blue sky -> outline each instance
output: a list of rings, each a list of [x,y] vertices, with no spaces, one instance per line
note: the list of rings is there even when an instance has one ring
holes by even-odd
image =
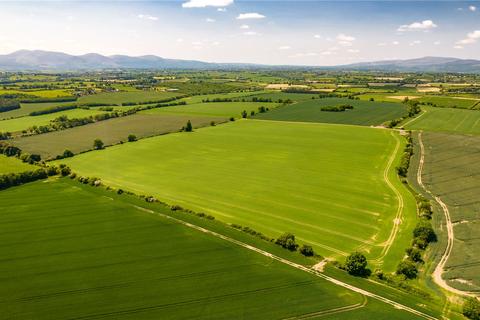
[[[138,55],[153,54],[168,58],[193,59],[216,62],[246,62],[272,64],[313,65],[332,65],[374,60],[414,58],[424,56],[450,56],[464,58],[480,58],[480,1],[334,1],[251,1],[229,0],[185,0],[181,1],[128,1],[106,2],[98,1],[14,2],[0,1],[0,53],[8,53],[21,49],[36,49],[61,51],[73,54],[89,53]]]

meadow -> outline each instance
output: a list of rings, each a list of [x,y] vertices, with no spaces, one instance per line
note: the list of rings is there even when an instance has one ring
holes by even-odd
[[[36,169],[37,167],[36,166],[25,163],[18,159],[14,157],[8,157],[0,154],[0,175],[4,174],[13,173],[18,173]]]
[[[480,292],[480,257],[478,249],[480,240],[477,236],[480,230],[480,203],[477,198],[480,193],[480,137],[429,132],[424,132],[421,137],[425,147],[425,161],[423,179],[426,187],[445,202],[449,209],[451,218],[454,225],[454,244],[452,253],[446,265],[446,270],[444,277],[452,287],[462,290]],[[439,209],[438,214],[443,214]]]
[[[231,319],[236,318],[263,319],[308,318],[321,315],[335,319],[370,319],[373,313],[380,319],[418,319],[414,316],[348,290],[237,245],[185,226],[155,213],[171,214],[170,210],[160,205],[147,207],[145,202],[63,178],[33,183],[1,192],[0,238],[2,249],[0,307],[5,318],[55,319],[133,318],[138,319]],[[30,199],[19,207],[17,199]]]
[[[397,178],[394,168],[399,159],[404,143],[396,134],[387,130],[325,124],[292,123],[252,120],[241,120],[215,127],[202,128],[192,133],[184,132],[146,139],[137,142],[79,155],[73,158],[61,160],[82,176],[99,176],[106,184],[144,194],[152,194],[169,203],[211,214],[224,221],[250,227],[274,238],[285,232],[293,232],[301,243],[311,244],[320,255],[331,257],[342,257],[357,249],[364,251],[379,264],[385,261],[384,267],[391,271],[401,258],[410,240],[415,217],[415,201]],[[391,234],[394,219],[398,211],[408,218],[400,226],[395,243],[385,251],[385,242]],[[400,200],[405,207],[399,207]],[[390,187],[385,179],[391,182]]]
[[[159,100],[172,98],[174,97],[181,96],[181,94],[173,92],[165,92],[155,91],[143,91],[121,92],[106,92],[90,95],[83,96],[78,99],[79,104],[99,103],[106,104],[115,104],[120,105],[123,103],[139,103]]]
[[[197,116],[178,114],[154,114],[150,115],[144,114],[135,114],[130,116],[115,118],[65,130],[30,136],[16,138],[10,142],[23,150],[30,153],[40,154],[44,159],[53,158],[61,154],[67,149],[75,153],[91,150],[95,139],[101,139],[107,146],[127,140],[128,135],[133,134],[139,138],[179,131],[190,119],[194,127],[200,127],[210,125],[211,121],[218,123],[226,121],[226,118],[207,116]]]
[[[442,108],[426,106],[422,106],[424,112],[411,121],[408,118],[403,125],[406,129],[413,130],[419,130],[456,133],[463,134],[473,134],[477,135],[480,134],[480,111],[476,110],[466,110],[451,108]]]
[[[151,109],[140,112],[140,114],[152,114],[156,115],[163,114],[172,114],[195,115],[227,117],[241,118],[241,112],[246,111],[249,117],[251,112],[251,111],[258,112],[258,108],[263,107],[271,109],[275,108],[279,104],[273,103],[247,102],[210,102],[208,103],[204,103],[192,104],[177,106],[166,107]]]
[[[26,116],[12,119],[2,120],[0,122],[0,132],[19,132],[27,129],[34,126],[40,126],[47,125],[53,120],[61,116],[66,116],[71,119],[74,118],[84,118],[98,114],[105,113],[102,111],[96,110],[74,109],[53,113],[35,116]]]
[[[343,98],[325,98],[306,101],[295,104],[280,107],[267,113],[255,115],[255,118],[260,119],[288,121],[315,122],[363,125],[379,125],[387,121],[402,117],[406,114],[406,108],[403,104],[397,103],[385,103],[354,100]],[[330,112],[322,111],[321,108],[327,106],[337,106],[340,105],[350,105],[355,108],[342,112]]]

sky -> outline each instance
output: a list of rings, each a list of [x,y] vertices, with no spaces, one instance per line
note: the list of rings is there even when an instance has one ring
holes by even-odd
[[[211,62],[232,62],[293,65],[316,65],[323,66],[389,59],[407,59],[428,56],[437,56],[480,59],[480,1],[272,1],[210,0],[142,1],[11,1],[0,1],[0,54],[7,54],[20,49],[58,51],[77,55],[94,52],[106,55],[123,54],[135,56],[146,55],[156,55],[167,58],[200,60]]]

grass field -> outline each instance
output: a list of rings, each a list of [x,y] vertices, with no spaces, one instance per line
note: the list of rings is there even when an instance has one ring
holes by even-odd
[[[63,153],[66,148],[76,153],[92,149],[94,139],[100,138],[107,145],[117,144],[121,141],[127,141],[128,134],[134,134],[138,138],[179,131],[190,119],[194,127],[200,127],[210,125],[211,120],[219,123],[227,120],[224,118],[207,116],[175,115],[166,114],[148,115],[135,114],[130,116],[116,118],[98,122],[65,130],[38,135],[16,138],[11,142],[26,152],[39,154],[45,159],[55,157]]]
[[[253,96],[260,98],[269,99],[273,99],[271,100],[276,101],[280,99],[285,100],[289,99],[295,102],[310,100],[313,98],[317,98],[319,95],[318,93],[316,94],[292,93],[278,92],[272,92],[268,93],[261,93]]]
[[[395,103],[385,103],[354,100],[343,98],[328,98],[326,99],[317,99],[280,107],[265,114],[258,114],[255,118],[262,119],[288,121],[317,122],[362,125],[379,125],[387,121],[402,117],[406,114],[406,109],[403,104]],[[331,112],[321,111],[321,107],[342,105],[344,104],[352,105],[355,109],[342,112]]]
[[[177,106],[157,108],[143,111],[140,113],[145,114],[173,114],[196,115],[227,117],[241,118],[241,114],[245,109],[250,117],[250,111],[258,112],[258,108],[262,106],[271,109],[275,108],[278,104],[274,103],[246,102],[223,102],[213,103],[208,103],[189,104],[182,106]]]
[[[201,103],[203,100],[208,99],[212,100],[213,99],[224,99],[231,98],[229,99],[238,98],[243,98],[248,99],[249,95],[250,96],[261,94],[266,92],[264,91],[247,91],[245,92],[235,92],[219,94],[197,95],[187,97],[180,99],[180,101],[184,101],[188,103],[188,104],[192,104]]]
[[[480,292],[480,254],[478,250],[480,243],[478,235],[480,231],[480,203],[478,195],[480,194],[480,137],[428,132],[424,132],[421,137],[425,147],[425,160],[423,180],[427,188],[444,201],[449,209],[451,218],[454,225],[454,244],[452,253],[447,263],[444,278],[449,280],[448,284],[462,290]]]
[[[415,215],[415,203],[396,176],[394,169],[404,142],[392,132],[387,130],[347,126],[243,120],[216,127],[204,128],[192,133],[173,134],[144,140],[131,144],[113,147],[103,151],[86,153],[70,159],[60,160],[82,175],[101,177],[106,183],[144,194],[153,194],[170,203],[209,213],[224,221],[251,227],[270,236],[275,236],[288,231],[296,234],[300,242],[312,244],[319,253],[325,256],[344,256],[356,249],[365,250],[370,258],[385,259],[385,268],[390,271],[400,259],[411,238],[412,219],[405,219],[394,244],[386,254],[384,243],[390,236],[394,218],[399,210],[397,194],[385,183],[386,176],[400,194],[405,206],[403,211]],[[398,156],[391,155],[397,146]],[[392,161],[388,170],[387,161]]]
[[[432,131],[457,133],[470,134],[480,134],[480,111],[476,110],[467,110],[448,108],[440,108],[425,106],[421,106],[425,113],[422,114],[412,121],[407,120],[405,127],[406,129]]]
[[[440,107],[444,107],[451,108],[455,107],[457,108],[470,109],[480,102],[479,100],[469,99],[459,99],[454,97],[442,96],[425,96],[417,100],[420,102],[427,103],[432,103]]]
[[[35,169],[38,168],[38,167],[25,163],[18,159],[14,157],[7,157],[3,155],[0,155],[0,175],[4,174],[13,173],[17,173]]]
[[[12,119],[4,120],[0,121],[0,132],[18,132],[29,128],[33,126],[37,126],[48,125],[50,121],[61,116],[66,116],[71,119],[72,118],[83,118],[103,113],[102,111],[96,110],[73,109],[69,110],[36,116],[28,116]]]
[[[32,183],[0,192],[0,237],[2,249],[0,304],[3,317],[21,319],[93,319],[102,318],[125,319],[246,319],[281,319],[315,315],[335,319],[371,319],[372,314],[377,314],[379,319],[417,319],[413,315],[372,300],[252,251],[151,213],[141,208],[147,205],[144,201],[129,199],[101,189],[83,185],[65,178],[60,180]],[[18,200],[26,198],[30,200],[19,207]]]
[[[28,115],[29,114],[34,111],[37,111],[46,109],[63,105],[70,105],[76,103],[74,102],[57,102],[53,103],[49,102],[47,103],[22,103],[20,109],[13,110],[5,112],[0,113],[0,120],[14,118]]]
[[[173,92],[146,91],[145,91],[136,91],[132,92],[116,92],[100,93],[92,95],[83,96],[78,99],[79,104],[97,103],[112,104],[117,104],[133,102],[137,103],[142,102],[160,100],[180,96],[181,94]]]
[[[0,89],[0,95],[7,94],[25,94],[43,98],[47,98],[66,97],[72,96],[72,95],[71,91],[67,90],[58,89],[48,90],[10,90]]]

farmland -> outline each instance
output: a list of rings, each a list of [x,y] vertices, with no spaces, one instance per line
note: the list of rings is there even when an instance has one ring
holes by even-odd
[[[476,136],[454,135],[442,133],[424,132],[422,138],[425,148],[425,162],[423,174],[423,179],[426,186],[433,194],[439,196],[448,207],[453,225],[454,231],[454,243],[452,252],[446,264],[446,270],[443,276],[451,286],[462,290],[480,292],[480,259],[478,252],[479,240],[477,236],[480,229],[479,217],[480,203],[477,198],[480,191],[480,155],[480,138]],[[442,215],[439,209],[438,215]]]
[[[224,221],[247,226],[273,237],[288,231],[293,232],[301,242],[312,244],[321,255],[341,257],[360,247],[369,252],[369,257],[383,258],[381,244],[389,237],[395,215],[399,210],[414,213],[415,202],[400,183],[392,167],[387,168],[388,158],[398,156],[392,152],[401,148],[402,140],[386,130],[345,126],[245,120],[216,127],[204,128],[192,133],[180,133],[143,140],[133,144],[112,147],[104,151],[83,154],[71,159],[60,160],[82,175],[99,177],[109,184],[138,192],[153,194],[166,202],[209,213]],[[408,218],[402,226],[397,240],[389,252],[388,269],[403,255],[403,251],[409,240],[413,221]],[[400,190],[405,208],[398,209],[398,200],[394,192],[385,181],[385,174],[392,182],[394,188]],[[339,186],[336,182],[340,178],[346,182]],[[150,167],[148,171],[138,170],[142,167]],[[356,154],[353,158],[347,154]]]
[[[384,103],[363,101],[340,98],[325,98],[306,101],[300,103],[284,106],[270,112],[257,115],[256,118],[260,119],[290,121],[313,122],[348,124],[361,125],[379,125],[387,121],[402,117],[406,114],[406,109],[404,105],[399,103]],[[322,107],[329,106],[337,106],[340,105],[352,105],[354,109],[343,112],[326,112],[321,110]]]
[[[65,105],[71,105],[75,102],[47,102],[45,103],[22,103],[20,109],[18,109],[0,113],[0,120],[14,118],[28,115],[32,112],[43,110],[54,107]]]
[[[407,120],[405,127],[406,129],[456,133],[463,134],[473,134],[477,135],[480,134],[480,111],[474,110],[466,110],[450,108],[439,108],[437,107],[421,106],[425,113],[420,115],[415,119],[411,121]]]
[[[170,92],[148,91],[135,91],[131,92],[108,92],[91,95],[84,96],[78,99],[79,104],[89,104],[93,103],[102,104],[115,104],[119,105],[123,103],[139,103],[160,100],[181,96],[181,94]]]
[[[17,173],[35,169],[38,167],[23,162],[18,159],[14,157],[7,157],[3,155],[0,155],[0,175],[4,174],[13,173]]]
[[[158,215],[144,207],[146,203],[65,179],[38,182],[4,191],[0,195],[2,210],[0,221],[2,252],[0,302],[3,316],[10,318],[59,319],[72,318],[137,318],[220,319],[237,317],[240,305],[242,317],[254,319],[295,317],[312,314],[325,315],[337,319],[368,319],[373,313],[383,320],[386,313],[398,319],[416,319],[415,316],[370,299],[237,245],[187,227]],[[169,210],[163,206],[150,207],[163,214],[169,214]],[[29,201],[21,206],[16,206],[17,200],[28,197]]]
[[[221,117],[166,114],[135,114],[130,116],[115,118],[65,130],[38,135],[17,138],[12,141],[13,144],[30,153],[40,154],[44,158],[53,158],[61,154],[67,149],[75,153],[91,150],[95,139],[100,139],[107,145],[116,144],[127,139],[128,135],[133,134],[139,138],[179,131],[190,119],[194,127],[199,127],[210,125],[211,121],[218,123],[225,121],[227,119]]]

